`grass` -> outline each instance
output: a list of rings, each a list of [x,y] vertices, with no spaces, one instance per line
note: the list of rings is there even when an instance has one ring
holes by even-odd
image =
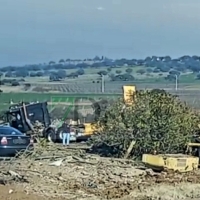
[[[21,94],[13,93],[2,93],[4,94],[0,94],[0,103],[9,103],[12,98],[13,103],[14,102],[27,101],[52,101],[53,98],[58,98],[64,101],[65,101],[65,99],[70,97],[83,98],[92,98],[92,97],[96,99],[101,98],[109,98],[121,96],[121,94],[74,94],[58,93],[60,94],[48,93],[19,93]]]
[[[142,75],[138,74],[137,75],[137,70],[142,69],[147,69],[147,67],[141,66],[130,66],[128,67],[124,66],[120,66],[122,67],[117,67],[111,68],[111,72],[108,73],[111,74],[115,74],[116,70],[119,70],[123,73],[121,74],[126,73],[126,69],[130,68],[133,70],[131,74],[132,75],[135,77],[138,82],[151,83],[169,83],[169,81],[165,80],[164,77],[167,76],[168,73],[150,73]],[[98,78],[101,79],[97,73],[100,71],[105,70],[106,72],[108,67],[100,67],[98,68],[88,68],[84,69],[85,73],[85,74],[81,76],[77,79],[76,80],[84,81],[88,81],[97,80]],[[190,73],[189,75],[187,71],[187,73],[183,74],[179,77],[179,82],[184,83],[200,83],[200,80],[196,80],[196,74]],[[31,82],[32,83],[36,82],[36,80],[41,83],[45,82],[49,82],[49,77],[47,76],[43,77],[37,77],[39,78],[29,77],[25,78],[27,82]],[[68,75],[69,74],[73,72],[77,71],[77,69],[67,69],[66,71]],[[70,82],[74,82],[74,79],[67,79],[62,81],[67,83]],[[104,76],[105,80],[109,80],[109,78],[108,76]],[[2,79],[5,78],[3,75]],[[162,76],[161,76],[158,74],[162,74]]]
[[[88,68],[84,69],[85,73],[85,74],[79,77],[79,79],[84,80],[95,80],[100,76],[97,73],[100,71],[107,71],[107,68],[109,67],[100,67],[98,68]],[[140,75],[138,75],[137,76],[136,71],[140,69],[145,69],[145,67],[141,66],[132,66],[128,67],[122,66],[121,67],[117,67],[111,68],[111,72],[108,73],[115,74],[116,70],[118,70],[122,71],[122,75],[124,73],[126,73],[126,69],[130,68],[134,71],[131,74],[134,76],[140,77]],[[49,82],[49,77],[47,76],[43,77],[36,77],[38,78],[33,77],[29,77],[25,78],[27,82],[35,82],[36,78],[37,80],[37,82]],[[65,70],[67,74],[69,74],[77,71],[77,69],[69,69]],[[62,82],[75,81],[72,79],[67,79],[69,80],[65,80]],[[14,79],[12,78],[8,78],[4,76],[2,76],[2,79]],[[104,78],[107,79],[107,77]]]
[[[131,66],[129,67],[122,66],[118,67],[115,67],[111,68],[111,73],[115,73],[116,70],[119,70],[123,72],[121,73],[126,73],[126,69],[131,68],[133,71],[133,73],[136,73],[137,70],[142,69],[146,69],[146,67],[142,66]],[[87,74],[97,74],[98,72],[103,70],[107,71],[107,68],[109,67],[100,67],[98,68],[88,68],[84,69],[86,75]],[[67,71],[66,69],[67,73],[71,73],[76,71],[77,69],[76,70],[72,69],[68,69]]]
[[[58,94],[44,93],[19,93],[21,94],[13,93],[2,93],[4,94],[0,94],[0,110],[4,110],[8,108],[10,104],[9,103],[11,99],[12,99],[14,103],[17,103],[21,101],[46,101],[50,102],[52,101],[59,105],[59,102],[65,102],[69,100],[72,97],[79,98],[77,99],[84,98],[91,98],[95,100],[102,99],[114,99],[118,97],[122,97],[122,93],[120,94],[70,94],[62,93]],[[179,96],[182,101],[184,101],[190,106],[197,109],[200,109],[200,95],[197,90],[191,88],[191,90],[181,90],[181,89],[176,92],[175,91],[171,91],[171,93],[176,94]]]
[[[131,73],[135,78],[137,82],[150,83],[161,83],[168,84],[166,83],[170,83],[174,82],[172,81],[165,80],[165,76],[166,77],[168,73],[162,73],[162,76],[159,75],[159,73],[152,73],[141,75],[136,73],[137,70],[145,67],[134,67],[133,70],[133,72]],[[76,80],[87,82],[90,82],[94,80],[101,80],[101,77],[96,73],[99,71],[104,69],[93,69],[91,74],[90,69],[86,69],[85,72],[85,74],[81,76],[77,79]],[[182,74],[178,79],[179,83],[190,83],[188,84],[200,83],[200,80],[197,80],[196,78],[196,74],[191,73],[189,74],[185,73],[187,74]],[[35,81],[42,83],[47,82],[49,83],[49,77],[39,77],[37,78],[30,77],[26,78],[26,81],[32,83],[37,82]],[[70,83],[74,82],[74,79],[66,79],[60,82],[64,83]],[[124,68],[119,68],[122,72],[122,74],[126,72],[124,71],[128,68],[126,67]],[[104,77],[106,81],[110,81],[110,77],[106,76]],[[113,68],[113,74],[117,69],[118,71],[118,68]],[[59,84],[59,81],[58,83],[54,82],[56,83],[50,83],[51,84]],[[71,72],[67,71],[68,74]]]
[[[62,101],[66,101],[66,98],[72,97],[81,98],[89,97],[94,99],[103,98],[114,98],[122,95],[121,85],[129,84],[134,85],[139,89],[150,88],[148,89],[158,88],[162,89],[163,88],[168,88],[172,90],[175,88],[175,81],[168,81],[163,78],[169,73],[161,73],[164,75],[160,76],[158,72],[157,74],[153,73],[143,75],[139,75],[135,72],[140,69],[146,69],[146,67],[140,66],[134,66],[130,67],[120,67],[112,68],[112,71],[109,73],[115,73],[116,70],[121,70],[124,74],[126,69],[130,68],[133,70],[132,74],[137,80],[130,82],[110,82],[106,76],[105,81],[106,88],[111,89],[113,88],[113,90],[119,92],[118,94],[79,94],[75,93],[71,94],[67,93],[39,93],[29,92],[31,93],[21,91],[20,93],[15,92],[6,93],[7,89],[5,89],[3,94],[0,94],[0,103],[3,103],[4,105],[0,105],[0,109],[5,106],[5,103],[9,103],[11,99],[15,102],[24,101],[52,101],[53,98],[58,98]],[[182,100],[188,102],[189,105],[196,107],[200,107],[200,95],[198,95],[198,89],[200,89],[200,80],[196,80],[196,74],[190,73],[186,73],[181,75],[178,79],[178,89],[185,89],[188,91],[179,91]],[[76,83],[76,86],[82,88],[87,92],[89,87],[98,87],[95,85],[91,85],[92,81],[98,77],[97,72],[103,70],[107,70],[107,67],[103,68],[89,68],[85,69],[85,75],[81,76],[77,80],[71,79],[67,79],[61,82],[49,83],[48,77],[34,78],[28,77],[30,78],[25,78],[27,82],[41,83],[41,87],[46,84],[50,85],[51,84],[66,84],[66,87],[70,88],[72,83]],[[75,72],[78,69],[68,69],[67,73]]]

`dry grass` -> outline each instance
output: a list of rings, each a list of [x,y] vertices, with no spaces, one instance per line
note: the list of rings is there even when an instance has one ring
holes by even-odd
[[[4,90],[2,91],[7,93],[8,91],[8,93],[11,92],[15,93],[20,92],[22,92],[24,87],[22,86],[17,86],[13,87],[13,86],[2,85],[0,88],[2,90]]]

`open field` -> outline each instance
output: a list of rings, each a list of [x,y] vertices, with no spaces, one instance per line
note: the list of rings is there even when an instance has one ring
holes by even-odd
[[[91,93],[102,93],[102,84],[100,80],[99,83],[94,83],[91,81],[84,81],[72,80],[74,81],[62,82],[37,82],[31,83],[31,87],[27,88],[23,84],[20,86],[4,86],[4,85],[0,87],[5,93],[12,92],[12,93],[16,92],[31,93],[29,92],[48,93],[77,93],[75,94],[84,93],[88,94]],[[118,81],[114,82],[106,81],[104,83],[104,93],[122,93],[122,86],[125,85],[134,85],[139,89],[160,89],[175,90],[175,83],[171,82],[158,82],[142,81],[136,80],[138,81]],[[178,89],[181,90],[196,90],[200,89],[200,84],[198,83],[178,83]]]
[[[8,103],[12,99],[15,103],[22,100],[27,101],[51,101],[55,97],[59,96],[65,98],[70,96],[77,97],[93,97],[96,99],[101,98],[114,97],[118,97],[122,95],[122,85],[135,85],[138,90],[143,89],[164,89],[174,94],[179,94],[180,98],[192,105],[195,104],[195,108],[199,99],[200,91],[200,84],[184,83],[178,85],[178,91],[175,91],[175,84],[167,82],[168,83],[154,83],[141,81],[129,82],[105,82],[104,93],[102,93],[101,83],[93,83],[89,81],[79,81],[73,80],[75,81],[51,83],[47,82],[37,82],[30,84],[33,86],[26,91],[22,90],[22,86],[10,87],[13,90],[9,92],[8,87],[10,86],[1,86],[1,88],[4,92],[0,96],[0,103]]]
[[[91,71],[86,71],[86,75],[81,76],[76,79],[66,79],[62,81],[58,82],[49,82],[48,77],[35,78],[29,77],[25,79],[27,81],[24,83],[30,83],[31,87],[26,88],[23,84],[19,86],[14,87],[6,85],[2,85],[0,88],[4,91],[0,95],[0,109],[5,108],[12,98],[12,102],[27,101],[46,101],[51,102],[58,98],[60,99],[57,104],[68,101],[68,97],[84,98],[93,98],[95,101],[101,98],[116,98],[122,96],[122,85],[135,85],[138,90],[143,89],[164,89],[170,92],[170,93],[179,95],[180,99],[187,102],[191,106],[198,109],[200,108],[200,80],[195,80],[195,74],[191,73],[185,74],[179,77],[178,84],[178,91],[175,91],[175,82],[171,81],[167,81],[162,77],[159,76],[154,73],[151,77],[144,75],[136,75],[135,72],[142,67],[134,67],[133,74],[138,78],[134,81],[129,82],[127,81],[115,81],[113,82],[108,80],[108,77],[105,77],[104,88],[104,93],[102,93],[102,87],[101,78],[96,73],[101,69],[93,69],[91,73]],[[124,70],[128,68],[118,68],[121,70]],[[96,83],[98,79],[99,83]],[[112,70],[119,69],[117,68]],[[92,81],[95,80],[95,83]]]
[[[79,94],[73,93],[69,94],[61,93],[57,94],[51,93],[18,93],[20,94],[14,93],[2,93],[4,94],[0,94],[0,102],[3,103],[9,103],[12,98],[13,102],[28,101],[46,101],[50,102],[55,100],[53,99],[60,99],[60,102],[65,102],[67,101],[69,97],[80,98],[92,98],[96,99],[107,98],[118,97],[122,95],[120,94],[86,94],[88,93],[82,94],[81,93]]]

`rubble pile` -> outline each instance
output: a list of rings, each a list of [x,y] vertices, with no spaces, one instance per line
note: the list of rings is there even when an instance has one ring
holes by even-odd
[[[22,189],[26,193],[33,194],[45,197],[57,199],[98,199],[136,199],[140,200],[149,199],[157,199],[166,200],[161,191],[154,194],[149,194],[157,187],[161,187],[163,184],[163,188],[176,186],[177,189],[179,185],[200,183],[200,174],[198,171],[190,173],[183,173],[183,174],[171,172],[156,173],[149,169],[147,169],[139,162],[135,162],[131,160],[115,158],[104,158],[97,155],[91,155],[86,153],[85,150],[86,146],[82,145],[72,145],[70,149],[66,149],[57,145],[52,145],[45,148],[37,147],[34,153],[28,156],[23,155],[17,159],[17,157],[7,161],[1,161],[0,184],[9,186],[11,190],[19,188]],[[196,198],[200,194],[198,189],[196,194],[189,194]],[[174,199],[172,195],[170,199]]]

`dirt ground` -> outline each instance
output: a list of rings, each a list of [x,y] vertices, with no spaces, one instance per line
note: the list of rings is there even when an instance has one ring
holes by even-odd
[[[9,200],[43,200],[50,199],[61,200],[66,199],[71,200],[75,199],[86,200],[103,200],[109,199],[130,200],[134,199],[139,200],[160,200],[183,199],[187,200],[200,198],[200,171],[184,174],[169,172],[156,173],[149,169],[145,169],[140,163],[136,163],[130,160],[122,159],[103,158],[96,155],[87,154],[82,148],[77,147],[73,147],[69,149],[54,145],[43,148],[39,147],[32,155],[27,156],[23,155],[19,158],[14,158],[10,160],[4,160],[0,161],[1,170],[0,173],[0,199]]]

